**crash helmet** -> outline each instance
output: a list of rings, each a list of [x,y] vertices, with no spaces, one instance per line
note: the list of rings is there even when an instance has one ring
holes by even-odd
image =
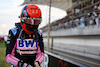
[[[20,23],[22,28],[25,32],[30,34],[34,33],[37,29],[39,25],[40,24],[42,19],[41,15],[41,11],[39,7],[37,5],[33,4],[31,4],[24,6],[24,7],[21,12],[20,17]]]

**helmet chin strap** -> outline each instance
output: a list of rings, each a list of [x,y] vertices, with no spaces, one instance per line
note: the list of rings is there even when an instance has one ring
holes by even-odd
[[[22,24],[22,21],[20,24],[23,29],[26,33],[32,34],[36,32],[37,31],[31,31],[27,30],[25,23]]]

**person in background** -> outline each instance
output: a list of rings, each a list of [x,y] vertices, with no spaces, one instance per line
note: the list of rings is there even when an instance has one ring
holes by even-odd
[[[66,30],[68,23],[68,22],[67,20],[64,25]]]
[[[96,25],[99,25],[99,17],[97,15],[95,18]]]
[[[0,38],[0,44],[1,42],[1,36]]]
[[[38,30],[39,23],[40,24],[42,19],[41,12],[40,8],[37,6],[33,4],[31,4],[24,6],[24,7],[21,12],[20,18],[20,22],[15,24],[16,27],[13,28],[9,30],[8,39],[7,41],[9,42],[6,47],[6,61],[12,65],[14,66],[12,67],[40,67],[40,65],[44,59],[44,46],[43,41],[42,32],[39,28]]]
[[[98,6],[98,11],[99,23],[100,25],[100,3]]]
[[[95,18],[96,25],[99,25],[99,20],[97,12],[98,8],[97,10],[97,5],[95,5],[93,9],[96,11],[93,11],[93,14]]]
[[[7,36],[4,36],[5,46],[7,45]]]
[[[79,23],[78,27],[84,27],[85,25],[84,21],[85,19],[83,15],[80,19],[80,25]]]

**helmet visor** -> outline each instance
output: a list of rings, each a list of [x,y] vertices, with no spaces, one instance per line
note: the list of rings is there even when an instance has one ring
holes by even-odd
[[[41,19],[39,18],[28,18],[23,20],[25,20],[25,23],[32,25],[39,25],[41,23]]]

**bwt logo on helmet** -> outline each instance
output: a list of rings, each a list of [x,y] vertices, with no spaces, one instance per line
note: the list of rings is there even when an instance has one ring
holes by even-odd
[[[26,40],[17,39],[17,48],[20,49],[37,49],[37,47],[38,41],[36,41],[32,39],[24,39]]]

